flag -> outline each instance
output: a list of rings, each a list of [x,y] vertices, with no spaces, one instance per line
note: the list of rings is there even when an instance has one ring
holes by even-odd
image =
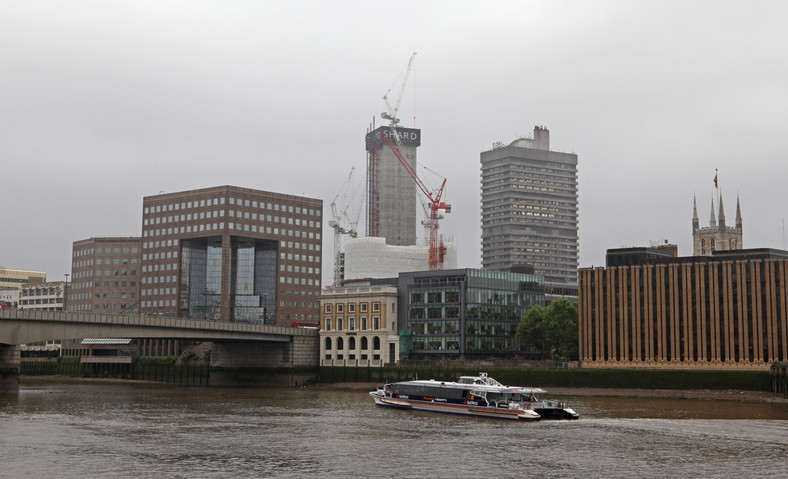
[[[715,175],[714,180],[715,188],[718,188],[718,175],[715,169]]]

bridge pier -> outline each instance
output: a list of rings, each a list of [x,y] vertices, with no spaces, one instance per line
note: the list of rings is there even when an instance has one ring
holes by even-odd
[[[20,351],[19,345],[4,345],[0,344],[0,391],[5,391],[18,389],[19,385]]]
[[[210,385],[215,386],[279,386],[294,387],[313,381],[317,378],[319,349],[317,337],[294,336],[287,342],[214,342],[211,352],[211,362]]]

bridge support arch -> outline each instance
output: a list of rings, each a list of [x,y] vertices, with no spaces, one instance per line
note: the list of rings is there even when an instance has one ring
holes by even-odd
[[[20,350],[19,345],[8,345],[0,344],[0,391],[17,389],[19,385]]]
[[[318,336],[291,336],[289,341],[283,342],[214,342],[211,352],[211,368],[210,385],[215,386],[298,386],[316,380],[318,371],[319,341]]]

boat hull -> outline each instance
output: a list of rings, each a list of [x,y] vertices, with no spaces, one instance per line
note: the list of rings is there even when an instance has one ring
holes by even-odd
[[[540,415],[529,409],[508,409],[491,406],[487,406],[476,404],[472,400],[461,404],[450,402],[436,398],[414,398],[410,397],[406,399],[395,397],[388,397],[377,391],[371,391],[370,395],[375,401],[376,406],[400,409],[404,409],[456,415],[518,421],[539,421]]]

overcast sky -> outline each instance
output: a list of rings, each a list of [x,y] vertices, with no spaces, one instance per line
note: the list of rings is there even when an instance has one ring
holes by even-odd
[[[326,212],[354,165],[359,180],[365,167],[364,134],[373,117],[386,109],[382,97],[397,82],[413,51],[418,55],[399,110],[405,126],[423,129],[418,162],[448,178],[445,198],[454,208],[440,228],[458,242],[460,267],[480,266],[480,152],[531,134],[535,124],[550,129],[552,149],[579,155],[580,266],[603,265],[605,249],[668,241],[679,245],[679,255],[691,255],[692,196],[697,195],[701,225],[708,225],[716,168],[729,225],[733,223],[737,194],[741,198],[745,247],[783,248],[788,204],[788,1],[394,1],[59,1],[0,1],[0,266],[45,271],[54,282],[69,274],[72,242],[90,237],[140,235],[143,196],[226,184],[323,199]],[[324,228],[324,284],[331,284],[332,233]],[[421,170],[427,182],[438,186],[440,176]]]

